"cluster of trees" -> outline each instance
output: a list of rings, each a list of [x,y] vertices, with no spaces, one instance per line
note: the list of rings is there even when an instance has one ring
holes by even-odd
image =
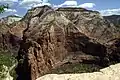
[[[8,8],[8,5],[0,5],[0,14],[4,12],[5,10],[3,9]]]

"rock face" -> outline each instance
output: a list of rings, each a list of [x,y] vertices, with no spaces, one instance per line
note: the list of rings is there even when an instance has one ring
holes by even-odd
[[[17,21],[19,21],[23,18],[18,16],[12,15],[9,16],[5,17],[0,19],[0,23],[3,23],[8,25],[13,23]]]
[[[58,74],[60,75],[56,74],[49,74],[44,76],[37,79],[35,80],[120,80],[120,72],[119,74],[120,70],[120,66],[119,68],[120,64],[115,64],[117,65],[113,65],[111,66],[100,70],[100,72],[89,73],[75,74]]]
[[[10,74],[9,70],[7,66],[3,65],[2,70],[2,72],[0,72],[0,79],[3,80],[13,80],[13,77],[10,76]]]
[[[87,36],[88,36],[93,39],[94,39],[102,44],[106,44],[106,42],[113,39],[117,37],[117,30],[113,24],[111,23],[110,23],[103,18],[99,13],[95,11],[91,11],[80,8],[61,8],[57,10],[59,13],[63,13],[65,17],[73,23],[79,30],[81,32]]]
[[[18,47],[13,47],[18,45],[14,45],[12,44],[16,42],[16,39],[14,42],[13,38],[14,36],[14,40],[16,35],[12,34],[11,31],[9,31],[14,25],[14,28],[16,24],[19,24],[15,21],[19,21],[21,18],[22,17],[14,16],[10,16],[0,19],[0,49],[3,50],[7,50],[11,52],[12,53],[17,53],[18,49]],[[18,29],[17,31],[19,31]],[[17,52],[16,50],[17,48]]]
[[[120,24],[120,15],[112,15],[110,16],[104,16],[105,19],[108,20],[116,26],[118,26],[119,28]]]
[[[95,11],[91,11],[81,8],[61,8],[54,10],[50,7],[46,6],[40,7],[39,7],[29,10],[25,17],[20,22],[16,23],[15,27],[12,28],[8,31],[10,32],[16,36],[23,39],[22,40],[20,46],[20,48],[17,59],[18,59],[18,65],[16,69],[16,71],[18,75],[18,80],[35,80],[42,75],[43,75],[60,65],[70,61],[75,62],[75,61],[79,62],[92,63],[99,64],[103,66],[107,66],[108,64],[107,63],[111,60],[109,60],[109,56],[113,53],[118,59],[120,57],[118,51],[118,55],[115,54],[109,45],[111,45],[117,40],[113,41],[113,40],[119,38],[118,34],[119,34],[113,24],[111,24],[105,20],[103,18],[99,13]],[[109,46],[109,48],[105,47]],[[113,59],[113,57],[110,58],[111,59]],[[118,48],[117,46],[115,49]],[[73,58],[69,57],[72,56]],[[109,44],[106,43],[110,42],[109,43]],[[76,56],[78,57],[73,57]]]

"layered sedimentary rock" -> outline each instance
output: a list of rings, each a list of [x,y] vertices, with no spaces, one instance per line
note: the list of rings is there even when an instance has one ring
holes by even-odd
[[[81,32],[85,34],[85,35],[90,37],[90,38],[94,39],[102,44],[105,44],[106,42],[115,38],[119,36],[115,34],[119,34],[117,31],[117,30],[113,24],[108,22],[107,20],[103,19],[103,17],[98,13],[100,12],[95,11],[91,11],[80,8],[61,8],[57,10],[59,13],[63,13],[65,17],[69,20],[74,24],[75,24],[75,25],[80,31]]]
[[[17,54],[19,48],[17,47],[18,45],[16,45],[17,44],[18,44],[18,43],[15,38],[16,35],[12,34],[9,30],[13,27],[15,27],[15,25],[19,23],[15,22],[21,20],[21,17],[15,16],[7,16],[9,17],[1,18],[0,21],[0,49],[3,50],[7,50],[12,53],[15,54],[16,53]],[[15,44],[14,46],[13,43],[17,43]],[[16,32],[18,31],[20,30],[16,30]]]
[[[55,68],[61,65],[70,61],[73,62],[92,63],[99,64],[103,66],[107,66],[110,61],[111,58],[111,60],[115,57],[110,57],[112,53],[119,61],[119,50],[117,54],[114,51],[113,46],[109,45],[114,45],[115,47],[115,51],[120,46],[115,46],[114,43],[118,44],[116,39],[119,38],[119,33],[113,24],[110,23],[103,19],[103,18],[98,12],[94,11],[87,10],[82,8],[60,8],[56,10],[54,10],[50,7],[46,6],[41,6],[43,7],[32,8],[34,9],[29,10],[25,17],[20,22],[16,23],[15,27],[12,28],[8,31],[20,38],[22,38],[20,44],[20,48],[17,59],[18,59],[18,65],[16,69],[18,76],[18,80],[34,80],[50,71],[51,71],[51,69]]]

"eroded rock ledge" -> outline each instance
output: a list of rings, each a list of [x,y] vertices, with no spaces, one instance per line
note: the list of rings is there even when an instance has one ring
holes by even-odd
[[[87,73],[77,74],[49,74],[41,77],[35,80],[120,80],[120,62],[119,64],[113,65],[111,65],[111,66],[100,70],[100,72]]]

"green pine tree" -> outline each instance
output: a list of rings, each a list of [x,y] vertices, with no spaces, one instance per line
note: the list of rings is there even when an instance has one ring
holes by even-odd
[[[0,14],[4,12],[5,10],[3,9],[8,8],[8,5],[0,5]]]

